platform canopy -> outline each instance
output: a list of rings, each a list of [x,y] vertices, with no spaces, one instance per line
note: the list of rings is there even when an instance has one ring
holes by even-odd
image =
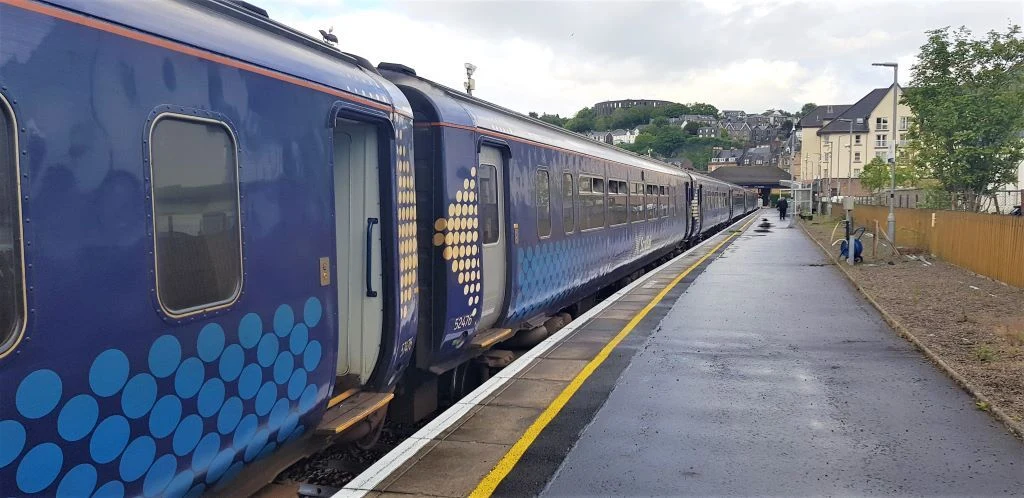
[[[709,173],[711,177],[735,184],[747,187],[772,188],[789,188],[791,177],[789,173],[775,166],[726,166]]]

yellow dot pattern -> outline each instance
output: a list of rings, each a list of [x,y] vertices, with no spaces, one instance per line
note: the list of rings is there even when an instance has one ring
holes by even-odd
[[[411,158],[411,150],[403,140],[408,131],[400,128],[397,133],[397,184],[398,238],[401,320],[406,320],[414,308],[419,291],[417,276],[418,263],[417,256],[418,252],[416,234],[416,196],[414,174]]]
[[[477,167],[470,167],[469,178],[464,178],[460,185],[462,188],[453,195],[454,201],[447,206],[447,217],[437,218],[434,223],[435,232],[432,239],[434,246],[440,248],[442,257],[454,276],[462,293],[462,297],[470,309],[470,315],[476,317],[479,313],[482,300],[482,256],[479,243],[479,217],[476,188]]]

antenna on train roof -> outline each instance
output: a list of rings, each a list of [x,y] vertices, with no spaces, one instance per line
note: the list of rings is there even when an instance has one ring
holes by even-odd
[[[326,31],[320,29],[319,31],[323,38],[325,43],[332,45],[338,45],[339,41],[336,35],[333,34],[333,26]]]
[[[466,82],[464,83],[464,87],[468,95],[472,95],[473,90],[475,90],[475,81],[472,77],[477,68],[476,66],[471,63],[467,62],[464,66],[466,70]]]

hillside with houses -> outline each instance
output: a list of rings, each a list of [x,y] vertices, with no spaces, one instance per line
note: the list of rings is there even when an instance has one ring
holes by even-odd
[[[769,110],[759,114],[736,110],[719,110],[711,105],[703,103],[683,104],[661,100],[639,99],[600,102],[579,111],[571,119],[556,115],[531,113],[531,116],[582,134],[593,140],[618,146],[634,152],[659,158],[682,168],[709,171],[728,165],[780,165],[780,156],[788,150],[785,145],[791,134],[794,123],[799,117],[785,111]]]

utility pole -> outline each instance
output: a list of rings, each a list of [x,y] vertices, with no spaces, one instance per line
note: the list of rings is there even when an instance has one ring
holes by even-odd
[[[892,132],[893,142],[891,146],[891,183],[889,201],[889,212],[887,220],[887,234],[891,244],[896,247],[895,234],[894,196],[896,185],[896,152],[897,134],[896,127],[897,123],[898,85],[898,64],[894,62],[884,62],[882,63],[872,63],[873,66],[891,67],[893,70],[893,95]]]
[[[839,118],[838,121],[849,123],[849,132],[848,169],[848,179],[852,177],[852,168],[853,146],[853,130],[854,118]],[[839,177],[839,194],[841,197],[841,187],[842,189],[841,181],[841,177]],[[860,123],[860,117],[856,120]]]
[[[475,81],[472,77],[477,67],[471,63],[467,62],[464,66],[466,70],[466,82],[464,83],[464,87],[468,95],[472,95],[472,91],[475,90]]]

